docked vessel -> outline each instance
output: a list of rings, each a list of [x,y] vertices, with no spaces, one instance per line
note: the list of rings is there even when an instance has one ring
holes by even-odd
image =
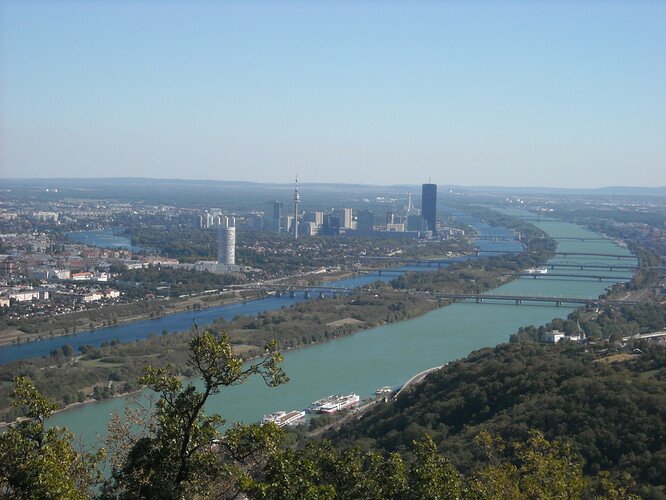
[[[548,269],[544,267],[539,267],[535,268],[528,268],[525,272],[529,274],[546,274],[548,271]]]
[[[393,390],[391,386],[385,386],[381,388],[380,388],[375,391],[375,394],[379,396],[383,396],[391,394]]]
[[[295,410],[290,412],[280,411],[271,414],[265,415],[261,421],[262,424],[270,422],[274,423],[280,427],[283,427],[289,425],[295,425],[301,421],[305,416],[305,411],[301,410]]]
[[[333,413],[342,409],[348,408],[356,404],[361,400],[358,394],[351,394],[349,395],[332,395],[314,402],[308,406],[307,410],[311,413]]]

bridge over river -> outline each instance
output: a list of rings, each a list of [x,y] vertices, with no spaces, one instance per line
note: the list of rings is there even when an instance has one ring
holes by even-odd
[[[518,305],[525,302],[554,303],[557,307],[564,304],[577,305],[635,305],[639,302],[632,301],[599,299],[593,299],[566,297],[543,297],[529,296],[507,295],[483,294],[462,294],[434,292],[430,293],[426,292],[416,292],[422,295],[427,295],[435,297],[457,300],[473,300],[477,303],[481,303],[486,300],[501,301],[509,301]]]
[[[560,306],[564,304],[575,305],[634,305],[639,302],[624,300],[594,299],[569,297],[529,296],[512,295],[451,293],[408,290],[391,290],[392,293],[399,294],[404,293],[439,298],[457,300],[472,300],[479,304],[485,301],[505,301],[512,302],[517,305],[527,302],[550,303]],[[265,285],[239,285],[233,286],[234,289],[255,290],[260,290],[279,294],[288,293],[293,296],[297,293],[302,293],[308,296],[314,293],[319,293],[320,297],[330,294],[348,294],[352,293],[371,294],[386,293],[386,291],[363,287],[356,288],[329,286],[307,286],[271,284]]]
[[[508,276],[531,277],[536,278],[551,278],[555,277],[570,278],[577,278],[598,279],[599,281],[608,280],[626,280],[631,279],[627,276],[615,276],[591,274],[558,273],[537,273],[522,272],[518,273],[507,273],[503,275]]]
[[[411,258],[388,256],[365,256],[360,258],[361,262],[387,261],[407,265],[438,267],[460,260],[456,258],[428,259]],[[619,259],[637,259],[634,255],[603,253],[573,252],[547,252],[547,254],[568,257],[568,256],[597,257],[607,257]],[[578,266],[603,268],[618,269],[634,269],[636,266],[619,265],[615,265],[607,263],[601,264],[585,264],[549,263],[544,265],[551,267],[568,265],[571,266]],[[514,254],[527,253],[523,251],[501,250],[493,250],[467,249],[462,251],[471,254],[478,255],[482,253]],[[527,252],[528,253],[536,254],[541,252]]]
[[[565,256],[563,257],[572,256],[590,256],[607,257],[621,259],[637,259],[634,255],[619,254],[611,253],[574,252],[560,252],[554,251],[552,252],[542,252],[551,255]],[[484,250],[475,249],[471,249],[467,252],[471,252],[477,255],[480,253],[500,253],[504,254],[511,253],[525,253],[521,251]],[[527,252],[534,254],[541,252]]]
[[[521,239],[520,235],[511,235],[501,234],[495,235],[489,234],[491,235],[475,236],[474,239],[476,240],[487,241],[520,241]],[[574,237],[558,236],[554,236],[551,238],[555,240],[568,241],[578,241],[582,242],[591,241],[609,241],[608,238],[600,237]]]
[[[633,266],[588,265],[568,264],[547,264],[542,267],[553,269],[557,268],[582,270],[632,271],[638,269]],[[551,273],[535,273],[523,272],[521,273],[507,273],[507,275],[526,276],[538,277],[542,276],[555,277],[571,277],[582,278],[611,279],[618,280],[629,279],[629,276],[614,276],[595,274]],[[354,268],[355,271],[372,273],[376,273],[380,276],[385,275],[400,275],[405,274],[408,270],[392,268]],[[416,261],[413,265],[421,267],[429,267],[439,269],[447,264],[443,262],[438,263],[434,261]],[[422,265],[421,263],[429,263],[431,264]]]

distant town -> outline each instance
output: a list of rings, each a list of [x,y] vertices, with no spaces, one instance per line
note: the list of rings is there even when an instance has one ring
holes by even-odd
[[[308,283],[326,280],[326,275],[338,276],[359,273],[387,265],[387,258],[405,257],[426,258],[458,255],[473,248],[474,230],[452,214],[467,203],[490,203],[530,210],[538,217],[556,213],[593,226],[611,235],[617,234],[664,254],[663,198],[585,195],[551,196],[543,194],[518,196],[478,191],[458,192],[450,188],[441,193],[435,183],[425,183],[419,189],[380,188],[372,196],[373,186],[351,194],[300,185],[297,179],[289,196],[286,187],[254,186],[255,207],[244,200],[247,188],[230,187],[215,194],[209,191],[187,198],[187,184],[163,194],[163,203],[134,200],[122,193],[107,199],[101,198],[102,188],[39,187],[40,182],[7,189],[0,205],[0,306],[7,331],[21,319],[54,316],[131,302],[181,298],[229,290],[227,286],[308,276]],[[130,275],[133,270],[166,269],[189,274],[175,276],[176,282],[146,273]],[[621,217],[605,219],[599,216],[613,210]],[[6,338],[18,343],[24,338],[16,332]],[[186,202],[167,204],[169,196]],[[217,206],[203,205],[216,196]],[[331,209],[322,209],[324,203],[339,205]],[[219,278],[200,278],[212,274]],[[438,213],[438,206],[447,207]]]
[[[8,321],[34,316],[55,315],[156,297],[149,293],[140,296],[119,291],[116,281],[120,271],[156,267],[215,273],[236,273],[235,282],[247,281],[246,277],[271,279],[288,277],[289,273],[277,271],[270,264],[266,269],[256,268],[236,258],[236,232],[265,232],[290,237],[297,243],[282,238],[267,244],[258,240],[242,250],[270,256],[281,254],[296,257],[316,254],[320,257],[330,255],[321,263],[345,264],[347,269],[359,268],[359,256],[370,256],[376,247],[357,242],[359,237],[369,241],[376,239],[410,239],[424,245],[438,240],[459,239],[465,235],[465,229],[436,223],[437,185],[427,184],[422,185],[421,208],[415,208],[412,193],[407,193],[402,207],[394,200],[390,200],[391,208],[378,215],[370,209],[338,208],[328,211],[306,211],[298,214],[299,189],[296,181],[292,210],[286,210],[284,201],[270,200],[266,211],[229,212],[223,208],[198,209],[193,207],[106,200],[74,199],[56,188],[43,190],[39,202],[29,195],[0,205],[1,238],[0,273],[5,279],[0,294],[0,304]],[[97,241],[86,244],[78,236],[89,236],[89,232],[109,230],[121,235],[127,233],[126,225],[144,226],[157,231],[167,223],[171,227],[186,228],[217,235],[217,260],[195,260],[169,257],[154,249],[106,248]],[[319,243],[316,236],[340,237],[341,251],[332,251]],[[401,244],[382,249],[378,256],[402,254]],[[326,271],[327,265],[320,268],[304,265],[296,273]],[[373,204],[381,206],[387,201],[377,196]]]

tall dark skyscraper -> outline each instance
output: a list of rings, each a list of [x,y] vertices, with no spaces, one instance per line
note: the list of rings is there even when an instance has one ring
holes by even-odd
[[[426,226],[426,230],[431,230],[434,236],[436,233],[436,211],[437,189],[437,185],[428,183],[429,184],[422,184],[422,203],[421,214]]]
[[[272,203],[273,207],[273,219],[280,220],[282,216],[283,203],[278,201],[275,201]]]

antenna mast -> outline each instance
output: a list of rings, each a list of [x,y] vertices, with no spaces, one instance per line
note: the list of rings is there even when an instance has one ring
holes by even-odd
[[[294,206],[295,210],[294,221],[294,231],[295,239],[298,239],[298,211],[300,200],[299,192],[298,187],[298,178],[296,175],[295,183]]]

